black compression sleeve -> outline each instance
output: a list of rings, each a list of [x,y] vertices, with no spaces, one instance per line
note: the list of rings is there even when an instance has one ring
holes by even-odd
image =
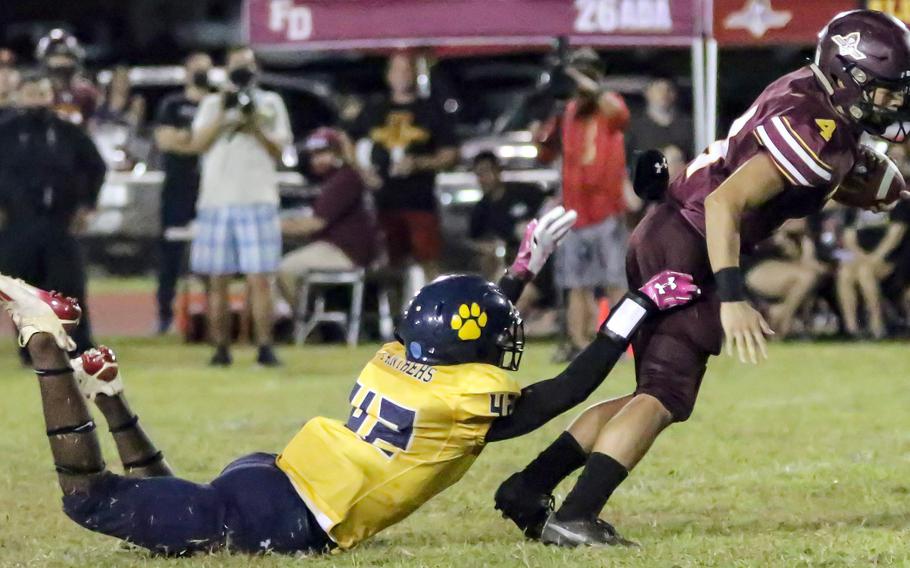
[[[508,270],[501,278],[498,283],[498,285],[503,292],[509,299],[514,304],[518,301],[527,283],[525,280],[511,274]]]
[[[501,441],[523,435],[538,428],[553,418],[582,402],[601,384],[625,350],[627,342],[618,342],[603,334],[598,334],[594,341],[587,346],[569,365],[564,371],[554,378],[536,383],[523,389],[511,415],[498,418],[494,421],[486,437],[487,442]]]
[[[520,436],[532,431],[585,400],[603,381],[624,352],[630,339],[649,314],[656,310],[654,304],[639,291],[628,292],[615,307],[595,338],[569,365],[564,371],[554,378],[533,384],[522,390],[511,415],[498,418],[494,421],[486,437],[486,441],[498,441]]]

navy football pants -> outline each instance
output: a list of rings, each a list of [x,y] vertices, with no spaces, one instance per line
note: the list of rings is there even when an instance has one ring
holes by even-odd
[[[220,475],[209,484],[197,484],[174,477],[128,478],[111,473],[105,474],[89,493],[63,497],[64,510],[69,517],[87,529],[118,538],[161,554],[180,555],[223,548],[246,553],[268,552],[287,553],[324,551],[331,543],[283,472],[275,464],[275,454],[256,453],[243,457],[228,465]]]

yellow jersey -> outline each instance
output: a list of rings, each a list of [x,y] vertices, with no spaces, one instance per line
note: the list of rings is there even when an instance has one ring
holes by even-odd
[[[383,346],[362,371],[350,395],[351,414],[346,422],[319,417],[309,420],[277,458],[277,464],[289,477],[300,495],[328,535],[342,548],[349,548],[404,518],[432,497],[458,481],[473,463],[483,447],[486,434],[494,419],[509,414],[520,391],[518,384],[501,369],[492,365],[475,363],[444,366],[432,366],[407,361],[403,345],[390,343]]]

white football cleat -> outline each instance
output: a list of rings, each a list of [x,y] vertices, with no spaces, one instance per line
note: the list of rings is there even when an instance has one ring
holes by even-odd
[[[89,400],[94,400],[99,393],[109,396],[115,396],[123,392],[124,385],[119,370],[119,365],[113,351],[104,345],[84,352],[81,356],[71,360],[71,364],[81,392]]]
[[[65,329],[75,327],[81,318],[82,310],[77,301],[55,292],[48,292],[30,285],[21,280],[0,274],[0,304],[11,316],[19,331],[19,345],[25,347],[32,336],[37,333],[47,333],[53,336],[58,346],[67,351],[72,351],[77,347]]]

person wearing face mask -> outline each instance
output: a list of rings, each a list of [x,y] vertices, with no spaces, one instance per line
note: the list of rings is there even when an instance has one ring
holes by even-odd
[[[62,29],[55,29],[39,40],[36,50],[36,58],[41,64],[52,82],[54,97],[53,109],[63,118],[77,125],[86,126],[96,111],[100,94],[90,82],[79,74],[85,52],[75,37]]]
[[[53,92],[51,82],[43,71],[24,76],[15,97],[17,111],[6,116],[0,123],[0,210],[7,223],[0,231],[0,271],[6,274],[37,282],[50,289],[84,300],[86,295],[85,271],[77,236],[85,227],[106,174],[106,166],[91,138],[80,128],[62,119],[53,112]],[[91,348],[92,342],[88,320],[84,320],[73,334],[79,352]]]
[[[211,90],[208,75],[212,65],[211,56],[200,51],[189,55],[185,60],[185,85],[182,91],[167,95],[158,107],[154,132],[155,142],[162,155],[162,168],[165,176],[161,196],[161,253],[158,275],[157,301],[158,305],[158,333],[167,333],[173,320],[173,303],[177,282],[182,272],[186,248],[186,242],[167,238],[170,229],[187,226],[195,217],[195,202],[198,197],[199,181],[198,158],[192,146],[192,123],[201,101]]]
[[[230,50],[226,67],[229,80],[222,90],[203,99],[192,125],[192,149],[201,155],[201,172],[196,229],[191,249],[191,271],[209,279],[209,330],[216,348],[211,365],[226,366],[232,362],[229,346],[228,288],[232,275],[245,275],[249,286],[254,325],[259,348],[256,362],[265,366],[280,365],[272,347],[272,280],[280,262],[281,240],[277,170],[284,148],[292,143],[292,134],[286,108],[279,94],[261,89],[256,84],[258,69],[253,51],[248,46]]]

